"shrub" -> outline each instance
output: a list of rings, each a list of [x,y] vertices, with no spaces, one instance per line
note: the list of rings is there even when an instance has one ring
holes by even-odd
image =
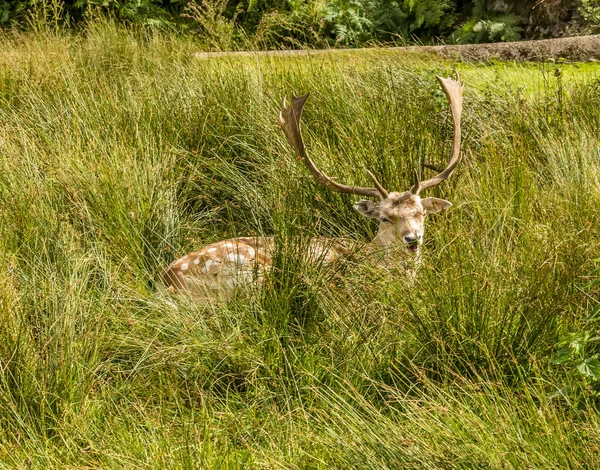
[[[326,33],[336,44],[347,45],[356,45],[372,39],[373,22],[368,16],[363,3],[359,0],[342,0],[334,1],[325,8]]]
[[[581,14],[584,19],[593,30],[596,30],[600,29],[600,0],[579,0],[579,10]]]
[[[452,2],[444,0],[428,0],[419,2],[411,0],[382,0],[368,2],[368,10],[372,12],[375,33],[378,39],[382,40],[391,39],[399,36],[406,40],[417,36],[421,41],[441,36],[454,22],[454,6]]]
[[[354,45],[366,42],[370,40],[384,42],[409,39],[415,37],[421,40],[428,40],[441,35],[452,25],[454,18],[454,6],[451,2],[444,0],[429,0],[418,2],[407,0],[336,0],[327,6],[326,11],[327,31],[337,44]]]

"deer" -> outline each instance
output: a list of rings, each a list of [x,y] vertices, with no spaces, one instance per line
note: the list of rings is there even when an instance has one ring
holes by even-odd
[[[425,217],[448,208],[452,205],[449,201],[434,197],[420,197],[422,191],[435,187],[450,177],[461,160],[461,121],[463,88],[457,73],[456,79],[436,77],[449,103],[453,124],[453,138],[450,158],[445,168],[432,178],[420,181],[415,169],[415,180],[409,190],[401,192],[387,191],[372,172],[365,170],[375,187],[348,186],[338,182],[321,171],[307,153],[301,133],[301,116],[309,94],[297,97],[293,93],[289,107],[284,96],[277,120],[289,144],[317,182],[328,190],[340,193],[367,197],[355,203],[352,208],[368,218],[375,219],[379,224],[376,236],[366,246],[370,253],[378,253],[378,262],[389,262],[390,255],[399,256],[415,268],[420,262],[420,252],[424,234]],[[261,281],[272,266],[275,243],[273,236],[231,238],[207,245],[172,262],[162,273],[162,283],[170,293],[184,292],[201,297],[223,294],[227,297],[238,285]],[[351,251],[344,240],[324,237],[313,237],[307,249],[309,258],[328,264],[349,256]]]

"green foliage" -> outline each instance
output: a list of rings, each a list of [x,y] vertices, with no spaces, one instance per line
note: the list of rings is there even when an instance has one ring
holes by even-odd
[[[159,25],[174,21],[182,12],[187,0],[70,0],[66,1],[52,0],[5,0],[0,6],[0,25],[10,25],[16,22],[24,25],[33,20],[39,19],[40,12],[46,12],[53,11],[56,16],[54,20],[62,22],[62,26],[75,25],[97,14],[108,14],[119,20],[126,21],[138,21],[153,25]]]
[[[320,10],[313,8],[311,4],[301,1],[290,11],[271,11],[263,15],[257,27],[250,38],[253,49],[262,49],[281,48],[296,49],[309,47],[318,48],[323,48],[331,45],[325,32],[326,24],[325,16]]]
[[[424,1],[404,0],[400,1],[390,0],[368,1],[367,8],[373,17],[374,30],[377,38],[383,40],[398,38],[405,40],[416,38],[423,41],[428,41],[436,37],[441,37],[453,23],[454,2],[444,0],[428,0]]]
[[[235,19],[228,19],[224,14],[227,7],[227,0],[204,0],[201,5],[195,2],[191,2],[187,4],[184,15],[198,25],[200,37],[208,49],[217,51],[228,50],[233,50],[235,47],[235,38],[236,34]]]
[[[3,0],[0,4],[0,25],[6,25],[23,15],[23,12],[29,8],[30,4],[28,1],[18,0]]]
[[[329,3],[325,10],[325,19],[327,23],[326,29],[327,35],[335,39],[335,43],[347,46],[350,45],[359,45],[373,39],[373,21],[368,16],[364,4],[361,0],[342,0]]]
[[[600,28],[600,0],[578,0],[579,6],[579,10],[582,16],[591,27],[595,28]]]
[[[592,354],[589,350],[600,340],[600,336],[592,336],[591,332],[586,330],[568,334],[557,344],[558,350],[550,360],[552,364],[563,366],[567,371],[571,379],[567,386],[563,388],[554,396],[563,396],[570,400],[575,407],[583,407],[590,403],[597,405],[600,398],[600,361],[598,353]]]
[[[520,39],[523,29],[520,25],[521,19],[510,13],[500,14],[487,11],[487,3],[483,0],[475,0],[473,5],[471,14],[469,19],[457,28],[454,33],[454,40],[458,43],[470,43],[503,42],[516,41]]]
[[[357,45],[369,41],[405,41],[417,38],[425,41],[440,36],[452,25],[454,5],[450,1],[434,0],[429,0],[422,2],[416,2],[408,0],[337,0],[328,4],[325,17],[328,24],[327,30],[337,43],[345,45]]]
[[[484,0],[474,0],[467,20],[454,31],[453,38],[456,43],[475,43],[516,41],[520,39],[523,29],[520,25],[520,18],[511,13],[500,14],[495,12],[488,11],[488,3]]]
[[[198,58],[199,39],[111,21],[93,21],[84,35],[58,31],[1,35],[0,122],[0,467],[33,469],[100,468],[600,468],[600,414],[592,406],[582,414],[547,393],[564,386],[567,373],[547,361],[561,332],[593,330],[584,321],[596,292],[576,288],[600,246],[596,222],[600,201],[598,64],[562,64],[560,87],[553,66],[522,64],[464,64],[382,49],[299,56],[256,55]],[[409,188],[415,168],[428,178],[423,161],[442,166],[451,152],[452,128],[447,101],[434,76],[449,76],[456,67],[465,83],[463,162],[449,181],[428,193],[454,202],[452,209],[429,218],[421,270],[411,282],[400,266],[379,266],[359,254],[334,268],[308,262],[305,248],[314,235],[349,238],[359,246],[373,238],[378,226],[354,213],[354,198],[322,189],[295,157],[275,121],[282,95],[311,91],[303,119],[307,150],[324,171],[346,184],[369,185],[364,169],[371,169],[390,191]],[[239,289],[231,300],[204,303],[165,292],[157,281],[163,268],[178,256],[220,239],[244,235],[276,235],[275,268],[263,285]],[[596,342],[584,346],[583,358],[595,356]],[[583,373],[596,373],[596,363],[587,361]]]
[[[461,35],[459,41],[463,43],[503,42],[516,41],[521,38],[520,33],[524,30],[518,24],[517,19],[512,16],[506,15],[502,17],[498,17],[493,20],[479,20],[471,24],[469,23],[461,28]]]
[[[558,350],[550,360],[552,364],[563,366],[567,370],[571,381],[560,391],[560,395],[564,395],[577,407],[583,407],[590,403],[596,406],[600,405],[600,355],[597,344],[600,340],[600,336],[594,335],[592,327],[600,320],[600,299],[593,299],[594,303],[591,312],[584,325],[586,329],[566,335],[557,345]],[[584,286],[593,292],[597,292],[600,282],[600,267],[591,272],[593,279]],[[595,262],[600,262],[600,259]]]
[[[208,0],[3,0],[0,4],[0,26],[17,26],[37,31],[49,25],[53,28],[84,27],[92,18],[107,17],[126,23],[139,23],[149,26],[199,34],[204,40],[206,48],[217,51],[243,49],[324,48],[332,46],[355,47],[376,43],[381,44],[430,43],[438,40],[461,43],[475,43],[519,40],[524,32],[519,15],[524,15],[523,6],[517,2],[501,2],[503,13],[491,10],[496,4],[480,0],[461,2],[449,0]],[[582,31],[592,32],[598,23],[598,0],[579,0],[578,8],[587,25]],[[562,8],[552,5],[552,11]]]

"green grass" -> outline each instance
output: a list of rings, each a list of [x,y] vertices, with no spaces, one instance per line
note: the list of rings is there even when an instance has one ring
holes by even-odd
[[[600,421],[596,408],[578,409],[567,399],[552,397],[573,378],[548,361],[561,334],[581,328],[598,292],[581,292],[600,247],[600,144],[600,66],[594,64],[559,65],[560,80],[551,64],[457,64],[432,57],[385,51],[300,57],[193,59],[198,46],[192,39],[131,31],[96,22],[83,35],[5,33],[0,39],[0,270],[0,468],[595,468],[599,467]],[[274,120],[283,94],[311,91],[304,118],[305,139],[312,154],[326,172],[349,184],[369,184],[363,170],[369,167],[389,189],[406,190],[424,160],[443,165],[450,153],[451,129],[446,101],[434,77],[458,68],[465,83],[463,163],[449,182],[429,193],[452,200],[454,208],[428,220],[423,268],[412,286],[395,265],[383,270],[366,262],[348,263],[335,272],[312,266],[302,258],[302,246],[313,233],[369,241],[377,227],[354,212],[351,198],[319,188],[292,154]],[[156,285],[161,270],[175,257],[227,236],[278,234],[277,274],[262,289],[241,289],[232,300],[207,306],[165,296]]]

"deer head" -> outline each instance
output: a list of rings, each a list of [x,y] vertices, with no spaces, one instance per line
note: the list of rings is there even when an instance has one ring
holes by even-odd
[[[460,147],[461,139],[462,87],[457,75],[457,80],[437,78],[450,104],[453,122],[454,132],[451,156],[446,168],[433,177],[421,182],[415,170],[416,181],[408,191],[400,192],[389,192],[383,187],[372,173],[367,170],[367,174],[373,182],[375,187],[346,186],[335,181],[318,169],[306,152],[300,129],[301,114],[309,94],[299,97],[292,95],[292,102],[288,108],[284,97],[278,121],[289,143],[302,160],[318,183],[335,192],[360,195],[379,200],[375,202],[368,200],[360,200],[353,207],[365,216],[379,220],[379,231],[373,242],[385,250],[395,245],[403,247],[409,255],[417,256],[424,236],[424,222],[427,215],[440,211],[451,206],[451,202],[433,197],[421,198],[420,193],[424,190],[436,186],[449,177],[461,160]]]

